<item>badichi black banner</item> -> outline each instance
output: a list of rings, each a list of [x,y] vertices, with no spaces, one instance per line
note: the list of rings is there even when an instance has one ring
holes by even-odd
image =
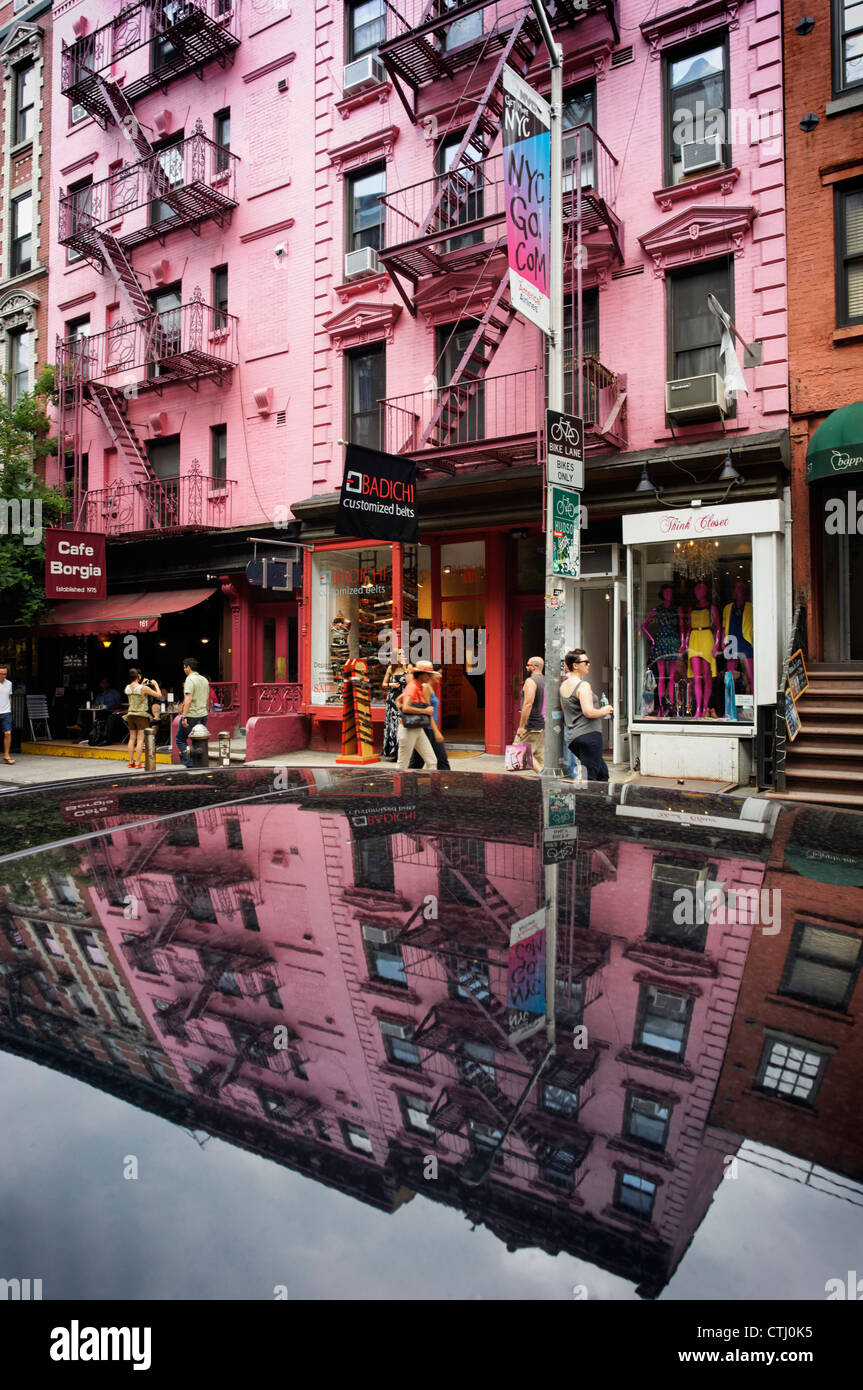
[[[346,450],[345,468],[335,528],[337,534],[373,540],[417,543],[418,527],[416,503],[416,464],[408,459],[349,444]]]

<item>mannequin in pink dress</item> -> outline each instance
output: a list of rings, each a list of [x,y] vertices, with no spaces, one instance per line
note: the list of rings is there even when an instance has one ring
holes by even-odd
[[[658,698],[660,717],[663,717],[666,688],[673,695],[674,677],[676,662],[685,649],[685,616],[682,607],[673,608],[673,585],[667,584],[660,587],[659,595],[660,603],[650,611],[642,625],[642,631],[649,640],[656,656],[658,668]],[[656,638],[648,630],[649,624],[656,619]]]
[[[689,612],[685,643],[688,650],[689,659],[687,675],[693,677],[696,707],[694,718],[704,718],[709,714],[713,680],[717,673],[716,656],[722,645],[723,635],[718,607],[707,602],[707,585],[700,581],[695,587],[695,604]]]

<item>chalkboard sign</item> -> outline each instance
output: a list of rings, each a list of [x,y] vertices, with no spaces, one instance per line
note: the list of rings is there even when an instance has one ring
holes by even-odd
[[[785,719],[789,739],[792,743],[801,731],[801,724],[795,703],[790,690],[786,690],[785,695]]]
[[[787,682],[793,699],[795,703],[808,688],[809,682],[802,651],[798,649],[791,657],[788,665]]]

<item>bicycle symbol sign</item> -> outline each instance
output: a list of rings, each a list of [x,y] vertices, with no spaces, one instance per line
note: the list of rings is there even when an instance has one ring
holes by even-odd
[[[584,485],[583,431],[583,422],[580,418],[552,410],[546,410],[546,423],[547,482],[580,490]]]

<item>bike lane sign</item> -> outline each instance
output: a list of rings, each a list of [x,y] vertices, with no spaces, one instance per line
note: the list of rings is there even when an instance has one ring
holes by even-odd
[[[583,422],[580,418],[549,409],[546,413],[546,467],[548,484],[580,489],[584,486]]]
[[[548,490],[549,500],[549,521],[553,537],[553,574],[578,579],[580,574],[580,498],[577,492],[551,485]]]

